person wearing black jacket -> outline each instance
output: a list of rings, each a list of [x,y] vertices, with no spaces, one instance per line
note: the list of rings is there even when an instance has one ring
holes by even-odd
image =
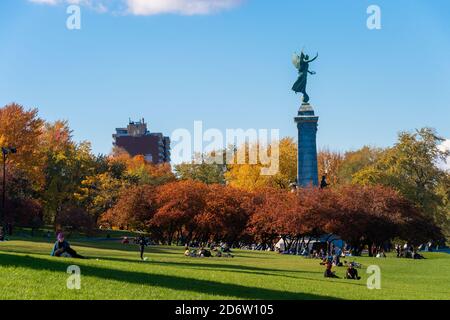
[[[76,251],[71,248],[69,243],[65,240],[63,233],[59,233],[57,236],[57,240],[54,245],[51,254],[51,256],[59,257],[64,256],[68,256],[73,258],[86,259],[84,256],[79,255]]]
[[[148,244],[147,240],[142,234],[138,239],[138,244],[140,248],[140,256],[141,260],[144,260],[144,254],[145,246],[149,245]]]

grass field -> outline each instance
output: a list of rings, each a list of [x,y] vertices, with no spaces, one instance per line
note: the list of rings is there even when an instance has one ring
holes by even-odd
[[[359,270],[362,280],[327,279],[323,277],[324,267],[319,265],[319,261],[269,252],[240,251],[235,249],[235,258],[188,258],[183,256],[183,248],[158,246],[148,248],[146,255],[151,261],[140,262],[136,245],[123,245],[116,241],[71,241],[72,247],[81,254],[91,258],[87,260],[49,257],[52,243],[38,238],[23,240],[16,240],[0,243],[0,299],[216,299],[450,299],[450,255],[443,253],[426,253],[426,260],[399,259],[392,257],[381,259],[362,257],[355,259],[366,267],[372,264],[380,266],[382,274],[380,290],[369,290],[366,286],[367,275],[364,268]],[[67,275],[66,270],[71,263],[81,267],[81,290],[70,290],[66,288]],[[335,268],[337,275],[342,278],[346,268]]]

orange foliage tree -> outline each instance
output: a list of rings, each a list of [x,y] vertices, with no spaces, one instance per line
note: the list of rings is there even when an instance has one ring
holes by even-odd
[[[157,208],[155,193],[155,187],[147,185],[143,185],[141,186],[133,186],[127,189],[123,189],[115,206],[107,211],[101,218],[101,223],[117,227],[121,229],[136,230],[144,231],[148,229],[152,219],[156,212]]]
[[[207,185],[197,181],[185,180],[187,181],[174,182],[165,184],[158,187],[156,198],[158,209],[152,220],[151,225],[160,229],[168,244],[171,244],[175,235],[177,235],[177,239],[188,241],[193,238],[197,229],[196,216],[204,213],[206,205],[206,196],[208,192]]]
[[[250,218],[254,209],[251,204],[252,197],[251,193],[239,190],[234,188],[221,185],[211,185],[206,196],[206,206],[204,212],[196,216],[196,221],[200,227],[202,234],[201,240],[204,242],[210,240],[217,242],[224,241],[230,245],[241,240],[246,236],[245,232]]]
[[[17,153],[9,156],[8,165],[19,171],[24,172],[29,179],[35,184],[43,181],[42,167],[44,162],[44,155],[40,147],[40,139],[43,129],[44,121],[38,117],[38,109],[33,109],[25,110],[23,106],[13,103],[0,108],[0,147],[16,147]]]

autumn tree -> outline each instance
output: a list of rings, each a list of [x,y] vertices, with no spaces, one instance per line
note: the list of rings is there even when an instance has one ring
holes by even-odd
[[[216,184],[209,186],[208,191],[205,198],[206,200],[204,211],[196,215],[195,219],[198,226],[200,235],[199,239],[203,242],[210,240],[217,242],[227,242],[230,246],[243,238],[250,218],[253,212],[253,207],[251,206],[252,194],[234,188]]]
[[[9,223],[13,225],[17,225],[29,227],[33,229],[37,228],[43,225],[42,212],[42,208],[40,204],[37,200],[30,198],[7,198],[5,206],[5,214],[4,218],[5,223]]]
[[[61,210],[55,219],[56,230],[60,230],[64,229],[70,232],[69,233],[77,231],[78,232],[83,232],[87,234],[92,234],[96,226],[96,223],[93,217],[83,208],[75,206],[69,204],[67,205],[63,205]]]
[[[445,211],[445,195],[439,191],[439,186],[444,186],[447,175],[448,174],[437,166],[437,162],[445,159],[450,153],[439,148],[443,139],[439,137],[433,129],[424,128],[412,133],[406,132],[399,133],[398,141],[393,147],[388,149],[374,164],[360,171],[354,175],[353,181],[362,185],[375,184],[379,184],[391,187],[398,191],[406,198],[415,204],[419,209],[427,214],[433,221],[442,223],[448,220],[448,212]]]
[[[249,231],[255,236],[255,240],[266,246],[271,246],[275,240],[280,237],[284,240],[286,247],[290,247],[294,237],[297,232],[301,227],[301,213],[298,209],[298,198],[296,194],[282,189],[274,188],[263,188],[255,191],[253,201],[255,208],[249,224]]]
[[[330,149],[323,149],[318,151],[317,157],[318,163],[319,181],[322,176],[326,177],[328,183],[332,186],[336,186],[341,183],[339,174],[344,159],[341,153],[328,150]]]
[[[141,185],[137,186],[132,186],[129,188],[121,190],[117,203],[101,217],[101,223],[122,229],[144,231],[149,231],[151,227],[151,221],[155,214],[157,209],[156,194],[156,190],[154,186],[146,185]]]
[[[9,155],[8,166],[12,168],[17,172],[23,172],[36,188],[43,179],[42,168],[44,161],[44,157],[42,151],[39,147],[41,134],[43,128],[44,122],[38,115],[38,109],[32,109],[26,110],[23,106],[13,103],[0,108],[0,147],[15,147],[17,150],[17,154]]]
[[[126,168],[125,171],[129,179],[134,180],[137,184],[160,185],[166,183],[175,181],[175,176],[172,171],[171,167],[169,163],[154,164],[146,160],[143,155],[131,156],[122,148],[115,148],[110,157],[110,161],[115,164],[118,169],[121,166]]]
[[[329,222],[325,226],[326,231],[338,235],[354,248],[356,254],[360,253],[365,246],[369,247],[373,245],[380,247],[397,237],[412,244],[417,244],[429,241],[442,239],[442,234],[434,222],[426,218],[414,204],[405,198],[398,192],[391,188],[379,185],[369,186],[347,185],[336,190],[337,209],[328,215]]]
[[[109,171],[87,176],[82,180],[80,185],[75,194],[75,198],[81,207],[82,206],[87,211],[95,222],[97,222],[100,216],[115,205],[120,195],[121,191],[125,188],[128,188],[132,185],[125,179],[117,179],[113,177]]]
[[[77,202],[76,195],[83,180],[94,172],[94,158],[91,152],[90,144],[86,142],[76,143],[72,141],[71,131],[67,123],[63,121],[58,121],[51,124],[46,124],[45,130],[41,144],[42,148],[45,153],[45,165],[43,169],[45,180],[40,196],[44,209],[46,221],[50,223],[56,223],[58,216],[64,208],[72,205],[76,206]]]
[[[278,172],[273,175],[269,177],[269,186],[282,189],[288,189],[291,183],[295,181],[297,176],[297,146],[296,142],[293,138],[287,137],[279,140],[279,168]],[[269,150],[267,153],[271,154],[272,145],[269,145]]]
[[[198,155],[200,154],[195,155],[195,159],[190,162],[186,162],[175,165],[175,170],[177,178],[181,180],[194,180],[209,184],[225,184],[224,172],[226,171],[225,156],[224,151],[212,151],[214,152]],[[217,153],[218,154],[222,155],[216,158]]]
[[[152,226],[159,228],[165,231],[165,238],[170,245],[176,235],[177,241],[184,238],[184,242],[188,242],[192,239],[197,228],[195,217],[203,213],[206,205],[206,197],[208,193],[207,185],[196,181],[187,180],[176,182],[168,183],[157,187],[156,198],[158,209],[152,220]]]
[[[437,186],[436,190],[438,197],[442,199],[442,202],[438,208],[439,212],[436,216],[437,222],[436,220],[437,225],[441,226],[445,235],[446,239],[450,239],[450,170],[443,173],[443,177]]]
[[[337,172],[339,184],[345,185],[351,183],[355,174],[362,170],[367,168],[373,165],[381,156],[385,150],[380,148],[376,148],[367,146],[365,146],[357,150],[345,152],[343,156]]]
[[[252,144],[245,144],[239,147],[236,154],[240,153],[245,154],[245,163],[238,163],[235,156],[233,163],[229,164],[225,177],[229,185],[235,187],[248,190],[255,190],[259,188],[272,187],[283,189],[287,189],[291,183],[295,181],[297,168],[297,152],[295,141],[291,138],[284,138],[276,143],[272,142],[270,146],[263,146],[256,143]],[[277,171],[270,175],[264,175],[261,170],[270,166],[263,163],[257,154],[265,154],[269,156],[275,155],[274,145],[278,147],[278,157],[273,157],[272,161],[277,161],[278,165]],[[252,162],[252,160],[251,151],[254,158]]]

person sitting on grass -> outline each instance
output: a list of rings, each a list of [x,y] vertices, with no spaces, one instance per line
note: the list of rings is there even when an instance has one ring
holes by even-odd
[[[348,279],[356,280],[360,280],[361,278],[362,277],[358,276],[358,272],[355,268],[353,263],[349,263],[348,265],[348,269],[347,269],[345,278]]]
[[[189,246],[186,245],[185,248],[184,256],[189,257],[196,257],[196,255],[195,250],[191,250],[190,251]]]
[[[324,277],[329,278],[340,278],[334,274],[336,273],[332,271],[332,262],[330,261],[328,261],[326,265],[326,269],[324,273]]]
[[[75,258],[84,259],[86,258],[80,255],[74,250],[70,247],[70,244],[66,241],[65,240],[63,233],[59,233],[57,236],[57,240],[54,245],[53,249],[51,253],[51,256],[62,257],[70,257]]]
[[[386,254],[385,254],[384,250],[381,250],[377,253],[376,258],[386,258]]]
[[[412,254],[412,258],[415,259],[425,259],[425,257],[417,252],[417,251],[414,250]]]

